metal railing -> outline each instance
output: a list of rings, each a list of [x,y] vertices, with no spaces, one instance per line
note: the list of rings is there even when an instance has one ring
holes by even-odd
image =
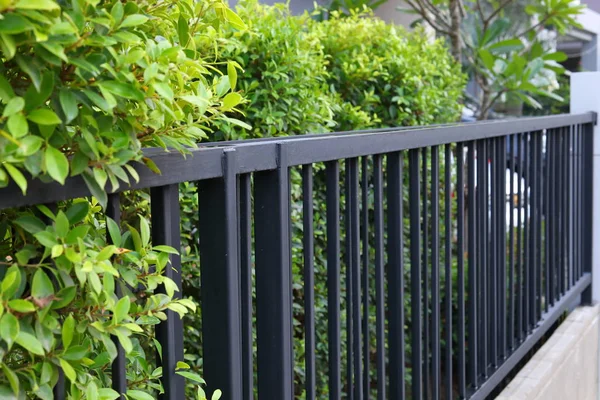
[[[589,113],[459,125],[382,130],[210,144],[190,151],[192,155],[146,150],[163,174],[157,175],[139,166],[140,182],[122,190],[151,188],[152,241],[180,247],[178,183],[196,182],[199,196],[202,328],[204,377],[210,389],[221,388],[224,399],[290,399],[302,393],[306,398],[355,399],[485,398],[491,394],[566,310],[578,301],[589,302],[591,285],[591,155],[595,114]],[[164,399],[184,399],[184,379],[175,373],[176,361],[183,359],[183,328],[181,320],[170,312],[168,320],[157,327],[157,337],[162,346]],[[25,198],[15,186],[0,190],[0,209],[52,202],[91,195],[82,180],[73,177],[64,184],[31,182]],[[113,366],[113,386],[122,394],[126,389],[124,354],[120,353]],[[320,281],[325,287],[326,314],[315,310],[315,289]],[[107,215],[116,220],[119,216],[118,196],[110,194]],[[169,274],[181,286],[180,259],[175,256]],[[293,243],[302,249],[293,257],[302,272],[293,278],[291,251]],[[301,343],[305,365],[294,365],[294,352]],[[302,309],[302,320],[293,325],[293,304]],[[301,281],[301,291],[292,289],[292,281]],[[325,388],[316,380],[327,375]],[[294,370],[296,366],[304,371],[300,379]]]

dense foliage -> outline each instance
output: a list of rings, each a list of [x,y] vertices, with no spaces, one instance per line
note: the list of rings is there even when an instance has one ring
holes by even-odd
[[[154,362],[154,325],[165,319],[167,308],[182,316],[196,306],[188,299],[174,300],[175,284],[161,274],[169,264],[169,254],[179,251],[151,241],[148,221],[131,214],[124,229],[103,215],[101,206],[106,204],[108,182],[113,188],[138,177],[130,162],[141,161],[156,170],[151,161],[142,157],[141,147],[171,147],[182,150],[204,138],[215,120],[229,120],[223,113],[232,111],[242,100],[241,94],[231,91],[236,85],[235,65],[231,63],[228,74],[215,74],[196,47],[205,32],[218,29],[224,23],[243,29],[243,22],[221,0],[196,1],[85,1],[22,0],[0,2],[0,188],[13,181],[26,193],[28,179],[36,178],[63,183],[68,176],[82,176],[95,198],[60,203],[51,209],[45,206],[0,212],[0,398],[53,398],[52,389],[61,369],[67,379],[67,396],[71,399],[115,399],[120,395],[111,389],[110,364],[117,352],[112,339],[116,338],[128,355],[129,399],[152,399],[161,390],[159,380],[162,372]],[[199,376],[184,371],[180,373],[200,383]],[[162,285],[166,294],[155,291]],[[125,295],[117,296],[119,287]]]
[[[423,125],[457,120],[462,107],[457,100],[461,97],[466,81],[457,63],[450,57],[442,40],[431,41],[421,29],[411,33],[405,32],[402,27],[395,26],[373,17],[370,12],[354,13],[348,18],[343,18],[335,11],[327,21],[313,24],[313,29],[319,38],[328,61],[327,68],[330,73],[330,84],[343,100],[369,115],[372,127]],[[356,129],[353,119],[348,120],[342,115],[336,120],[342,130]]]

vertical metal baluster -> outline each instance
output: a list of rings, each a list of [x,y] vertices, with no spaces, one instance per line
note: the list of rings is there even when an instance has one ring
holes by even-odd
[[[375,283],[376,305],[376,359],[377,381],[377,400],[386,400],[386,377],[385,364],[386,360],[385,349],[385,296],[384,292],[385,288],[384,279],[384,237],[383,226],[384,222],[383,211],[383,188],[382,155],[374,155],[373,161],[374,167],[374,204],[375,246]],[[400,383],[404,388],[404,374],[402,374]],[[400,325],[400,330],[403,335],[403,321]],[[403,246],[398,245],[392,247],[402,249]],[[399,293],[402,294],[403,290],[403,284]],[[401,342],[403,346],[404,340],[402,335]],[[402,359],[402,369],[404,363]],[[399,200],[403,197],[398,196]],[[389,319],[392,320],[391,314]],[[388,208],[390,203],[388,200]]]
[[[542,207],[545,182],[543,178],[543,165],[542,138],[543,132],[539,131],[535,133],[536,144],[535,148],[536,154],[536,177],[538,183],[537,186],[536,199],[537,203],[536,232],[535,238],[536,242],[536,269],[534,282],[536,282],[536,301],[535,305],[536,313],[536,323],[542,314],[542,302],[541,304],[543,286],[542,265],[543,251],[542,242],[543,230],[542,232],[543,205]]]
[[[544,190],[544,204],[543,208],[544,212],[544,268],[545,282],[544,286],[545,288],[544,311],[548,312],[551,296],[551,265],[550,250],[549,229],[551,221],[550,220],[550,213],[549,208],[551,192],[550,188],[552,185],[550,174],[550,130],[547,130],[545,134],[545,150],[544,173],[544,179],[546,183]]]
[[[584,193],[582,211],[584,213],[582,231],[583,229],[583,241],[582,245],[583,269],[582,273],[592,274],[592,257],[593,245],[592,238],[593,232],[592,215],[593,209],[593,167],[594,127],[594,123],[588,123],[583,126],[582,159],[583,172],[582,179],[583,182],[582,193]],[[592,285],[589,285],[585,291],[581,295],[581,300],[583,304],[592,304]]]
[[[313,189],[313,169],[311,164],[302,165],[303,205],[303,239],[304,273],[304,301],[305,323],[305,365],[306,399],[315,399],[316,392],[315,361],[315,322],[314,299],[314,244]]]
[[[327,269],[328,325],[329,396],[330,400],[337,400],[341,398],[341,354],[340,333],[341,329],[340,316],[340,228],[339,224],[340,216],[339,165],[338,161],[331,161],[326,163],[326,197],[327,207],[326,211],[327,227]]]
[[[517,320],[518,341],[519,343],[524,339],[523,304],[523,257],[522,252],[523,230],[523,207],[524,202],[523,197],[524,182],[523,169],[523,134],[517,134],[515,137],[516,141],[517,161],[516,159],[517,177],[518,182],[517,185],[517,223],[516,232],[517,236],[516,257],[516,278]]]
[[[549,205],[548,214],[548,237],[549,257],[550,279],[550,304],[552,307],[557,299],[557,283],[556,268],[557,264],[556,253],[556,237],[554,228],[556,223],[556,164],[556,149],[555,145],[556,141],[556,130],[551,130],[548,138],[549,150],[548,154],[549,160],[549,180],[553,183],[550,187]]]
[[[478,387],[478,340],[477,335],[478,331],[477,327],[478,323],[478,301],[477,262],[478,258],[476,252],[476,228],[477,224],[476,217],[477,199],[475,181],[475,173],[476,165],[475,146],[478,142],[472,141],[468,143],[468,181],[467,185],[468,191],[468,289],[468,358],[469,380],[470,384],[474,389]]]
[[[351,180],[350,193],[352,198],[351,203],[351,228],[352,232],[351,236],[352,240],[351,246],[352,262],[352,298],[353,342],[354,346],[353,350],[354,380],[354,395],[357,400],[361,399],[363,394],[362,367],[362,350],[361,301],[361,280],[360,257],[360,221],[359,196],[358,192],[359,188],[359,182],[358,159],[348,159],[350,167],[348,175]]]
[[[243,371],[242,343],[243,337],[240,307],[240,289],[238,257],[238,242],[237,238],[238,220],[236,169],[235,150],[226,150],[223,156],[223,178],[198,181],[199,215],[199,247],[201,266],[203,345],[204,376],[207,381],[209,390],[221,389],[227,399],[242,399]],[[184,398],[184,382],[178,382],[182,391],[179,398]],[[247,376],[253,375],[249,365],[246,371]],[[203,229],[211,226],[214,229]],[[244,392],[248,394],[248,386]],[[252,333],[245,330],[247,335]],[[251,314],[245,318],[252,318]],[[247,221],[241,223],[248,225]]]
[[[348,344],[348,362],[348,377],[349,393],[352,389],[354,398],[360,399],[362,395],[362,354],[360,302],[361,293],[360,286],[360,247],[358,189],[359,184],[358,169],[358,158],[346,159],[346,213],[347,217],[346,234],[346,252],[348,260],[347,267],[347,286],[348,290],[347,301],[348,316],[347,321],[349,339]]]
[[[253,317],[252,294],[252,216],[251,174],[245,174],[239,176],[239,225],[240,237],[239,241],[241,301],[242,313],[242,376],[243,382],[242,395],[245,400],[252,400],[254,396],[253,349]]]
[[[563,271],[564,265],[562,245],[563,230],[562,223],[562,216],[563,212],[562,205],[562,178],[563,174],[562,167],[562,135],[563,129],[561,126],[556,133],[556,153],[557,157],[556,162],[556,173],[555,177],[556,195],[556,214],[553,214],[556,222],[555,228],[556,230],[555,242],[556,248],[557,272],[557,299],[561,298],[564,291],[564,280]]]
[[[183,324],[181,318],[170,309],[167,313],[167,319],[156,326],[156,338],[162,346],[162,358],[158,359],[158,363],[164,372],[161,379],[165,393],[159,395],[159,399],[165,399],[184,398],[185,384],[184,378],[175,373],[177,362],[183,361],[184,352],[183,347]],[[152,240],[154,244],[167,245],[179,250],[181,246],[180,241],[181,234],[180,225],[179,187],[177,184],[151,188],[151,198]],[[180,256],[172,253],[169,257],[171,262],[168,268],[165,268],[164,275],[174,281],[179,291],[175,293],[174,298],[180,298],[182,285]],[[234,218],[228,228],[232,230],[233,246],[237,252],[237,242],[235,238],[237,222]],[[229,203],[236,209],[235,180],[231,183],[234,187],[233,198]],[[238,355],[232,355],[236,361],[240,362],[239,345],[234,349],[238,351]],[[233,258],[232,267],[237,272],[237,258]],[[239,366],[236,370],[236,377],[241,378]],[[235,279],[236,289],[239,289],[239,280]],[[236,330],[236,338],[240,339],[240,331]],[[213,361],[205,352],[205,359]],[[159,291],[164,294],[164,287],[160,287]],[[239,391],[241,379],[237,382]],[[239,301],[239,294],[234,297]],[[239,308],[239,302],[235,305]],[[221,354],[221,358],[227,355]]]
[[[117,337],[113,335],[112,339],[117,349],[117,355],[111,366],[112,378],[112,389],[121,395],[119,398],[124,398],[123,394],[127,393],[126,362],[126,355]],[[110,218],[120,227],[121,220],[120,199],[118,192],[114,194],[109,194],[107,206],[105,213],[106,217]],[[115,289],[117,297],[122,297],[121,285],[116,282]],[[107,229],[107,241],[112,244],[112,241]],[[64,398],[64,381],[62,397],[57,397],[58,393],[55,394],[55,398]]]
[[[508,346],[511,351],[515,347],[515,281],[514,277],[515,273],[515,240],[514,236],[515,230],[515,222],[514,217],[515,209],[514,205],[515,193],[514,187],[515,181],[514,176],[515,172],[516,156],[515,148],[516,142],[516,135],[508,136],[509,150],[509,160],[510,187],[509,192],[510,194],[508,207],[509,207],[509,270],[508,274],[509,284],[509,289],[508,293],[509,297],[509,312],[508,325],[509,329],[508,342]]]
[[[354,347],[353,324],[353,314],[352,301],[354,297],[353,292],[353,277],[352,279],[353,268],[352,264],[353,258],[352,245],[353,241],[352,236],[353,232],[352,225],[352,204],[353,200],[351,187],[352,185],[351,167],[350,158],[345,161],[345,190],[344,194],[345,202],[345,208],[344,212],[345,218],[345,235],[346,283],[346,383],[348,400],[354,400],[353,369],[353,353]]]
[[[567,193],[566,197],[567,221],[567,244],[568,274],[569,288],[574,285],[573,262],[573,186],[573,159],[572,155],[573,137],[573,133],[575,126],[571,125],[568,130],[567,139]]]
[[[537,251],[536,247],[537,239],[537,204],[538,188],[537,161],[536,140],[537,132],[533,132],[530,137],[530,151],[531,159],[528,171],[530,178],[530,188],[531,192],[530,207],[531,216],[529,252],[530,258],[529,270],[530,284],[530,296],[528,301],[529,305],[531,318],[530,323],[532,327],[536,326],[537,317],[535,307],[536,283],[537,274],[535,274],[537,262]]]
[[[277,143],[278,159],[277,170],[256,172],[254,176],[255,201],[256,283],[258,366],[258,392],[261,399],[285,399],[293,397],[292,299],[292,286],[290,240],[290,205],[289,170],[287,150],[283,143]]]
[[[430,385],[430,357],[429,353],[430,345],[430,311],[429,298],[430,294],[429,285],[429,233],[428,210],[427,204],[428,200],[428,159],[427,148],[422,148],[422,195],[421,193],[422,201],[422,249],[422,279],[423,323],[423,396],[429,399]]]
[[[583,207],[583,200],[584,196],[583,189],[583,159],[582,155],[583,151],[583,133],[584,127],[580,124],[577,140],[577,167],[578,171],[577,194],[577,201],[578,205],[577,209],[578,243],[577,247],[578,263],[577,278],[581,278],[584,269],[583,262],[583,221],[584,215],[582,211]]]
[[[445,372],[444,380],[445,394],[444,398],[447,400],[452,400],[453,388],[452,350],[453,344],[452,303],[452,255],[451,238],[452,234],[451,205],[451,192],[452,188],[451,175],[452,168],[451,149],[451,145],[447,143],[444,147],[444,240],[444,264],[445,284],[444,291],[445,317],[445,326],[444,330],[445,334],[445,347],[444,362]],[[457,174],[463,174],[460,169]],[[459,252],[461,251],[459,246]]]
[[[562,266],[563,284],[563,290],[562,288],[563,296],[570,287],[569,283],[568,258],[568,225],[569,221],[568,214],[568,133],[570,127],[567,126],[562,129],[561,138],[562,143],[561,150],[562,155],[561,160],[561,217],[562,215],[561,222],[562,226],[561,231]]]
[[[368,157],[361,158],[362,166],[361,186],[362,192],[362,224],[361,228],[362,238],[362,273],[363,299],[363,314],[362,318],[363,326],[362,330],[363,336],[363,361],[364,365],[363,376],[363,398],[368,400],[370,397],[370,317],[369,309],[370,305],[369,282],[369,267],[370,263],[369,248],[369,188]]]
[[[530,319],[531,311],[529,302],[530,294],[530,250],[529,246],[530,242],[530,225],[531,211],[529,195],[530,194],[532,178],[530,168],[530,152],[529,139],[530,135],[529,132],[524,135],[523,146],[523,173],[525,177],[524,197],[525,218],[523,226],[523,251],[524,255],[523,270],[523,295],[524,319],[525,337],[531,331]]]
[[[488,203],[487,172],[487,140],[483,140],[479,142],[478,160],[478,189],[479,215],[478,226],[480,230],[480,235],[478,235],[480,241],[479,252],[480,268],[478,269],[479,279],[479,283],[480,311],[479,315],[480,335],[479,339],[480,346],[481,372],[484,378],[487,377],[487,370],[488,364],[487,360],[489,339],[487,326],[488,322],[488,287],[487,283],[488,263],[487,255],[488,225]]]
[[[440,244],[439,231],[439,151],[438,146],[431,146],[431,210],[432,232],[431,244],[432,296],[432,312],[431,335],[432,357],[432,399],[439,399],[440,395],[440,331],[440,276],[439,253]]]
[[[464,253],[465,249],[464,242],[464,209],[465,205],[464,200],[464,176],[465,172],[464,157],[464,147],[463,143],[458,143],[456,152],[457,156],[457,250],[457,269],[458,291],[457,303],[458,311],[458,389],[460,398],[466,398],[466,355],[465,346],[466,342],[465,327],[465,285],[464,262]],[[474,221],[469,220],[471,226]],[[472,239],[469,238],[469,244]]]
[[[410,222],[410,232],[411,242],[410,246],[411,268],[411,319],[412,325],[411,329],[412,363],[412,398],[416,400],[421,400],[423,397],[423,376],[421,367],[423,364],[422,338],[421,285],[422,274],[421,267],[421,252],[420,237],[421,233],[420,214],[420,184],[419,161],[419,149],[414,149],[409,151],[409,175],[410,179],[409,192]]]
[[[507,270],[506,266],[507,260],[506,254],[507,250],[507,246],[506,193],[506,183],[507,151],[506,147],[508,138],[504,136],[499,138],[498,153],[499,151],[499,162],[498,171],[500,179],[498,198],[500,209],[498,217],[499,221],[499,225],[498,230],[500,239],[499,252],[500,262],[499,260],[500,270],[500,324],[499,328],[501,337],[501,343],[500,354],[503,361],[508,356],[507,309],[507,289],[506,285],[507,279]]]
[[[389,365],[390,399],[403,399],[405,395],[404,383],[405,379],[404,350],[405,343],[404,336],[404,266],[403,251],[404,247],[403,238],[403,162],[402,153],[397,152],[387,155],[387,188],[388,224],[387,228],[388,240],[387,248],[388,260],[388,302],[389,324]],[[411,305],[419,304],[419,297],[412,297]],[[411,218],[413,217],[412,198],[411,196]],[[413,368],[413,374],[421,369]],[[411,282],[414,288],[415,282]],[[415,352],[413,347],[413,358]]]
[[[490,236],[489,245],[489,269],[488,288],[490,305],[489,306],[489,315],[490,356],[489,363],[493,369],[496,365],[498,357],[498,329],[499,325],[498,300],[499,295],[498,290],[499,283],[497,278],[498,266],[498,237],[497,233],[498,219],[498,211],[499,207],[497,199],[499,179],[498,181],[497,165],[498,161],[497,156],[497,140],[494,138],[489,140],[489,151],[488,160],[489,180],[486,186],[490,189],[489,202],[491,206],[489,232]]]

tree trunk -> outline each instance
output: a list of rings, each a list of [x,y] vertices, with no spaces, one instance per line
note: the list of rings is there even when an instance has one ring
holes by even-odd
[[[460,32],[461,32],[462,18],[460,7],[461,7],[460,0],[450,0],[449,6],[450,20],[451,29],[450,32],[451,52],[453,57],[460,63],[462,63],[462,44]]]

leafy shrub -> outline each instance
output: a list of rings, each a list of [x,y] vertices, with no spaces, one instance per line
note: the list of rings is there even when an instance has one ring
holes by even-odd
[[[327,85],[326,61],[318,39],[305,28],[310,16],[291,16],[287,4],[277,4],[270,6],[261,5],[255,0],[240,2],[236,10],[240,16],[248,25],[248,29],[243,31],[227,30],[223,33],[225,40],[216,55],[221,59],[238,61],[243,70],[238,77],[240,89],[246,96],[249,102],[240,108],[246,115],[245,122],[252,126],[244,129],[232,126],[223,126],[221,135],[214,139],[239,139],[276,136],[294,134],[319,133],[329,131],[335,126],[333,111],[337,106],[336,98],[330,94]]]
[[[391,25],[373,16],[371,11],[354,12],[347,18],[334,11],[329,20],[322,22],[313,22],[311,30],[319,37],[328,61],[327,68],[330,74],[330,84],[343,100],[369,114],[376,127],[423,125],[453,121],[459,117],[461,108],[460,100],[466,81],[460,67],[449,54],[442,40],[430,40],[421,29],[409,34],[400,27]],[[343,114],[335,117],[341,130],[357,129]]]
[[[120,395],[111,389],[110,364],[117,352],[112,340],[115,336],[128,354],[129,399],[154,398],[160,389],[161,370],[154,367],[153,325],[166,318],[167,308],[183,315],[196,307],[190,299],[174,300],[174,283],[161,275],[175,249],[150,242],[149,222],[136,214],[147,215],[147,203],[124,204],[123,218],[128,224],[125,230],[103,215],[101,207],[107,203],[106,186],[109,182],[113,188],[138,176],[128,163],[140,160],[156,171],[151,161],[142,157],[142,147],[172,147],[181,151],[207,136],[213,122],[229,120],[228,116],[243,99],[236,91],[235,64],[231,64],[228,75],[218,75],[197,49],[205,32],[217,30],[223,22],[242,29],[244,23],[220,0],[171,2],[138,0],[125,3],[115,0],[57,2],[52,0],[21,0],[0,3],[0,188],[14,181],[25,194],[29,178],[64,183],[68,176],[82,176],[95,198],[62,202],[52,209],[42,206],[0,212],[0,398],[53,398],[52,390],[61,369],[68,380],[66,391],[70,399],[115,399]],[[166,289],[166,295],[154,292],[160,284]],[[117,297],[119,286],[125,296]]]

